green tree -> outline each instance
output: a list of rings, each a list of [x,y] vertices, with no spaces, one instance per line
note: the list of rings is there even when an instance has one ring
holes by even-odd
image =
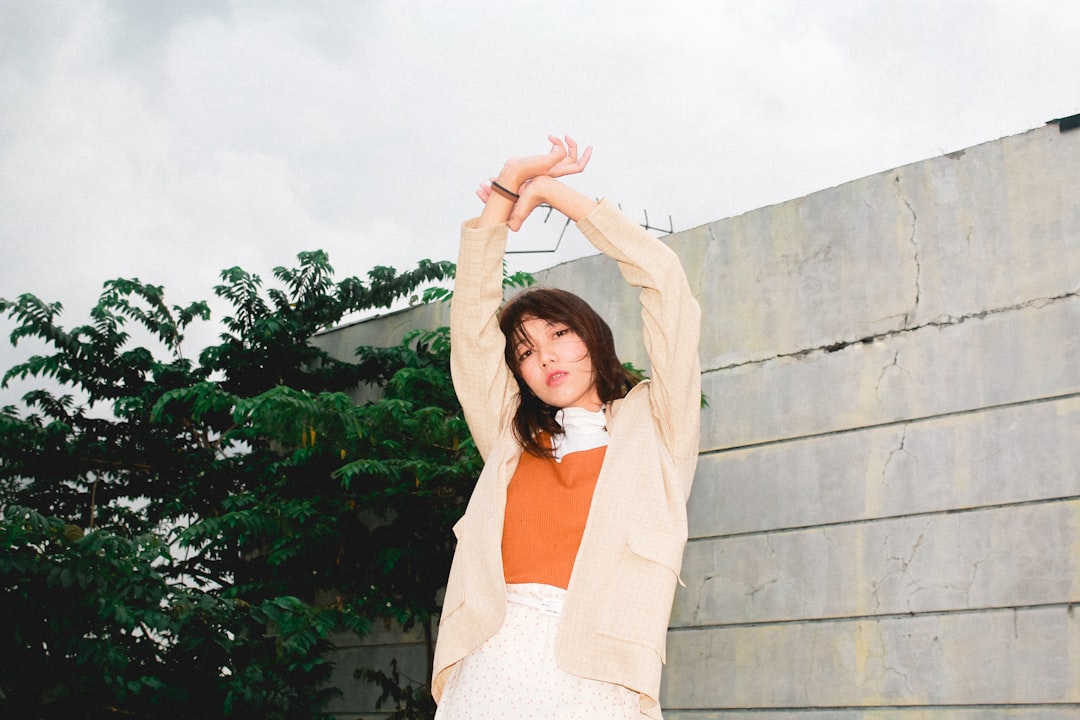
[[[192,361],[183,356],[184,333],[193,322],[209,320],[208,303],[167,306],[163,288],[128,279],[107,282],[88,324],[66,331],[58,322],[62,307],[28,295],[0,302],[0,309],[14,324],[10,339],[37,338],[51,350],[11,367],[3,378],[47,378],[53,388],[27,392],[22,410],[9,406],[0,411],[0,592],[4,674],[0,679],[0,712],[11,717],[319,717],[333,688],[327,688],[329,638],[342,628],[361,633],[378,617],[429,629],[453,547],[449,528],[459,515],[480,465],[449,381],[447,330],[411,332],[396,348],[359,348],[355,361],[336,360],[310,343],[308,338],[356,313],[384,307],[452,274],[452,264],[423,261],[409,273],[376,267],[366,279],[335,280],[325,252],[300,253],[298,267],[274,269],[278,287],[264,288],[260,278],[236,267],[225,271],[214,292],[231,306],[219,341]],[[377,388],[379,400],[358,406],[351,395],[361,383]],[[135,326],[150,341],[138,346],[129,331]]]

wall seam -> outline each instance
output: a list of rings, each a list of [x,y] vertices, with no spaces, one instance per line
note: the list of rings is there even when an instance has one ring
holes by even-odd
[[[981,320],[991,316],[1033,308],[1041,309],[1047,306],[1080,297],[1080,287],[1057,295],[1034,298],[1018,304],[984,310],[979,312],[958,316],[947,315],[939,319],[908,327],[904,327],[851,340],[816,346],[778,354],[763,358],[749,360],[703,369],[702,375],[751,366],[762,365],[779,359],[799,358],[818,353],[831,354],[861,344],[867,344],[931,328],[946,328],[960,325],[968,321]]]

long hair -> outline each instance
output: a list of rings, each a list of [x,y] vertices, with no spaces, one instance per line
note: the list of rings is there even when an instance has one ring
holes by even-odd
[[[533,318],[566,325],[583,340],[592,363],[593,381],[600,399],[605,404],[624,396],[640,380],[625,369],[617,357],[610,327],[583,299],[565,290],[546,288],[533,288],[520,293],[509,301],[499,313],[499,324],[505,338],[505,360],[518,383],[520,401],[513,420],[514,433],[526,452],[539,457],[552,457],[552,450],[542,443],[541,432],[551,435],[563,432],[554,419],[559,408],[547,405],[532,393],[520,374],[516,348],[518,343],[526,338],[523,322]]]

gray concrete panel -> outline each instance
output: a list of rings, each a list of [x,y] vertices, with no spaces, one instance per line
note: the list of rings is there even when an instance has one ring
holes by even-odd
[[[678,590],[671,625],[681,627],[1010,607],[1071,602],[1080,603],[1080,499],[834,526],[771,534],[763,534],[689,542],[681,572],[687,587]]]
[[[859,707],[990,704],[1080,703],[1080,612],[1063,606],[1040,608],[907,617],[708,628],[669,632],[665,683],[661,693],[663,706],[684,709]]]
[[[889,423],[1080,392],[1080,295],[1033,307],[1011,310],[946,326],[932,326],[829,352],[820,351],[721,371],[705,372],[701,383],[711,405],[702,412],[702,451],[723,449]]]
[[[1076,190],[1080,185],[1080,133],[1061,133],[1054,128],[1045,128],[980,145],[959,152],[910,165],[888,174],[895,178],[896,191],[910,211],[911,243],[920,257],[919,302],[911,322],[918,325],[1028,302],[1035,298],[1054,297],[1080,289],[1080,204],[1076,200]]]
[[[349,325],[342,326],[316,335],[310,339],[311,344],[324,350],[334,357],[346,360],[354,360],[357,346],[391,347],[399,345],[407,333],[418,328],[425,330],[449,325],[449,304],[440,302],[389,312]]]
[[[691,538],[800,527],[1080,495],[1080,396],[1065,399],[1009,406],[903,424],[840,433],[705,455],[700,458],[688,509]]]
[[[913,285],[918,269],[905,226],[897,222],[896,198],[885,176],[875,176],[718,222],[684,233],[674,240],[702,305],[705,329],[701,351],[704,368],[724,367],[899,330],[914,302]]]
[[[370,668],[390,674],[392,660],[397,659],[399,672],[405,677],[419,685],[425,682],[428,670],[424,645],[404,644],[402,645],[356,646],[341,647],[331,652],[328,657],[336,664],[330,685],[342,689],[343,695],[331,704],[332,711],[340,717],[353,715],[374,716],[374,711],[380,692],[376,686],[366,680],[354,678],[354,671],[360,668]]]
[[[1075,720],[1080,714],[1080,704],[1058,705],[1045,705],[1026,707],[1009,706],[1003,707],[946,707],[924,706],[880,709],[872,708],[811,708],[803,710],[761,710],[757,709],[706,711],[692,710],[664,710],[664,720]]]

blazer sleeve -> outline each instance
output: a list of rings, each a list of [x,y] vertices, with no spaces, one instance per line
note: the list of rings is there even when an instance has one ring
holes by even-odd
[[[496,318],[502,299],[503,258],[508,231],[504,223],[488,227],[477,227],[477,219],[462,224],[458,261],[451,307],[451,372],[455,390],[464,412],[466,421],[482,458],[486,461],[507,418],[506,414],[516,408],[518,387],[504,360],[504,339]]]
[[[697,460],[700,423],[701,379],[699,354],[700,306],[691,293],[682,265],[673,250],[624,215],[609,200],[602,200],[594,211],[578,222],[579,229],[597,249],[616,260],[624,279],[632,286],[640,287],[644,344],[652,366],[650,397],[653,413],[662,443],[677,461]],[[688,495],[692,474],[684,489]]]

